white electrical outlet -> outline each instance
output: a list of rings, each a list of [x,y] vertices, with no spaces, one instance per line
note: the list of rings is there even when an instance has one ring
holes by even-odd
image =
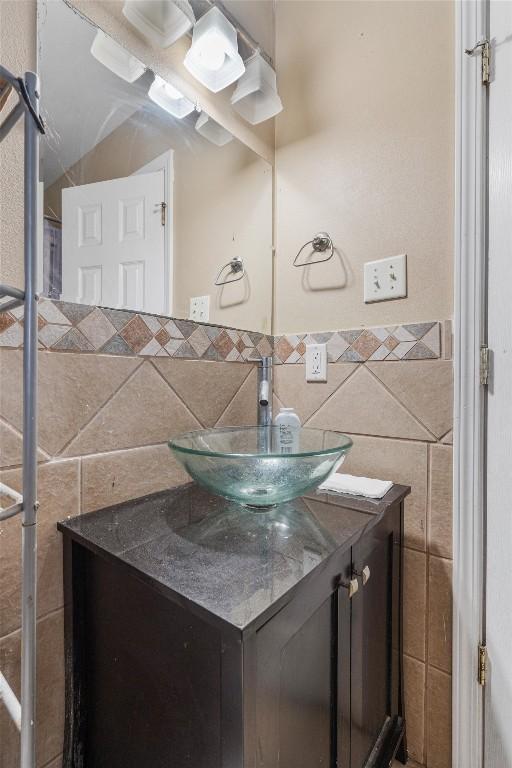
[[[322,344],[306,344],[306,381],[327,381],[327,354],[326,343]]]
[[[189,319],[198,322],[209,322],[209,309],[210,295],[195,297],[190,298],[190,304]]]
[[[404,254],[380,260],[369,262],[364,264],[364,302],[367,303],[390,300],[407,296],[407,286],[406,255]]]

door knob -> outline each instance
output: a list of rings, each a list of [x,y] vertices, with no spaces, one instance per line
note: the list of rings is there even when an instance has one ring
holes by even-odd
[[[363,567],[362,571],[353,571],[356,575],[361,577],[363,586],[366,585],[370,578],[371,574],[370,567],[367,565]]]
[[[357,593],[359,586],[357,578],[353,578],[348,581],[341,581],[339,585],[348,590],[348,598],[350,599]]]

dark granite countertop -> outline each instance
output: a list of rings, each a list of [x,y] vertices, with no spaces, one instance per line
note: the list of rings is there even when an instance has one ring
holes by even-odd
[[[193,483],[66,520],[57,525],[62,533],[99,554],[126,564],[141,578],[188,601],[240,630],[244,630],[333,554],[352,545],[368,527],[378,521],[385,510],[410,492],[408,487],[394,486],[382,500],[376,501],[347,496],[318,495],[295,500],[263,512],[257,512],[207,493]]]

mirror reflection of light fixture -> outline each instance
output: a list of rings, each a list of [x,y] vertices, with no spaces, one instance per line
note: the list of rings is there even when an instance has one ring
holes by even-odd
[[[148,91],[148,95],[151,100],[165,111],[177,118],[182,118],[190,114],[195,108],[194,103],[188,99],[176,88],[157,75],[154,80]]]
[[[239,81],[231,99],[232,106],[245,120],[254,125],[273,117],[283,110],[283,105],[277,92],[276,73],[260,54],[256,54],[246,62],[246,71]]]
[[[217,146],[223,146],[232,140],[233,138],[232,134],[206,114],[205,112],[202,112],[198,118],[195,125],[195,130],[199,132],[202,136]]]
[[[193,76],[206,87],[213,92],[218,92],[238,79],[246,70],[242,59],[238,52],[237,30],[225,17],[218,8],[214,6],[198,20],[194,27],[191,47],[187,53],[183,64]]]
[[[90,50],[91,54],[102,64],[109,69],[115,74],[126,81],[132,83],[140,77],[145,71],[145,65],[127,51],[113,39],[98,29]]]
[[[195,21],[194,12],[188,0],[126,0],[123,7],[123,14],[132,25],[137,28],[139,32],[151,42],[163,48],[170,46],[191,29]]]

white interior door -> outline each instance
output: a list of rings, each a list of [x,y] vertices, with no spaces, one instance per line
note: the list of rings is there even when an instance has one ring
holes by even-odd
[[[163,173],[164,181],[164,195],[162,199],[165,204],[165,231],[164,235],[165,243],[165,258],[166,275],[165,279],[167,295],[165,315],[173,315],[174,298],[173,294],[174,290],[174,199],[173,191],[174,179],[174,150],[170,149],[152,160],[136,171],[135,174],[146,174],[151,172],[160,171]]]
[[[128,308],[159,314],[166,314],[167,292],[165,238],[161,204],[164,200],[164,175],[161,171],[67,188],[62,191],[62,298],[69,301],[120,308]]]
[[[512,2],[499,0],[490,3],[490,39],[492,43],[493,79],[489,88],[489,277],[488,296],[489,346],[492,356],[492,367],[488,398],[487,501],[486,640],[488,651],[488,681],[485,691],[485,768],[503,768],[512,766],[512,392],[512,312],[511,297],[512,275]]]

